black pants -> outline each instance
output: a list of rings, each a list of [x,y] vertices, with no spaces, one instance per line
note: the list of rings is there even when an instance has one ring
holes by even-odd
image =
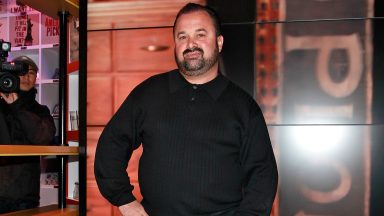
[[[12,144],[9,142],[11,142],[9,134],[8,127],[5,120],[5,117],[0,108],[0,144]]]
[[[5,200],[4,199],[0,199],[0,214],[12,212],[22,210],[38,207],[38,203],[37,202],[29,201],[22,201],[18,202]]]

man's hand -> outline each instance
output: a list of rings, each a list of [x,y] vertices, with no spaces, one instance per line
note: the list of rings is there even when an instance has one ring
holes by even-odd
[[[118,207],[123,216],[149,216],[145,211],[143,207],[139,202],[135,200],[135,201],[132,202]]]
[[[18,94],[13,92],[14,93],[6,93],[0,92],[1,99],[2,97],[6,102],[7,104],[11,104],[17,100],[18,98]]]

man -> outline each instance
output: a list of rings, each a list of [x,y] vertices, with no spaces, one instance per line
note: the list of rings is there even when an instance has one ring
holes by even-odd
[[[276,191],[277,183],[277,173],[276,164],[267,129],[261,110],[251,96],[220,74],[218,64],[218,58],[223,46],[224,39],[220,31],[220,24],[216,15],[210,8],[190,3],[181,9],[176,18],[174,25],[175,57],[179,69],[151,77],[136,87],[130,94],[105,128],[98,142],[95,159],[95,176],[101,193],[126,216],[149,215],[153,216],[218,215],[222,216],[269,215]],[[144,147],[139,166],[139,181],[143,200],[140,204],[132,194],[132,189],[126,171],[127,163],[133,152],[141,143]]]
[[[39,104],[35,99],[37,91],[35,88],[36,79],[38,68],[31,58],[26,56],[22,56],[12,60],[15,62],[21,62],[29,65],[29,69],[23,76],[19,76],[20,80],[20,91],[8,93],[0,92],[0,124],[3,132],[8,131],[7,139],[1,140],[1,144],[40,145],[48,144],[52,141],[55,134],[55,128],[54,121],[47,107]],[[18,156],[16,157],[0,157],[0,213],[8,212],[37,207],[39,205],[40,181],[40,156]]]

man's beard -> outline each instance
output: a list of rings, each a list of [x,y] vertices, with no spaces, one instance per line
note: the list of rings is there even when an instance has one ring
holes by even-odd
[[[214,64],[217,63],[219,54],[218,46],[216,45],[214,50],[211,56],[204,58],[204,52],[201,48],[195,47],[196,48],[187,49],[183,52],[183,56],[189,52],[198,51],[199,51],[201,55],[198,59],[189,60],[185,60],[179,59],[177,56],[175,51],[175,54],[176,62],[181,73],[182,73],[187,76],[197,76],[203,74],[213,67]]]

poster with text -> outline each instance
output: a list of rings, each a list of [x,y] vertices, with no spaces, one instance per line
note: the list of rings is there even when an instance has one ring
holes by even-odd
[[[38,45],[39,43],[39,14],[27,14],[23,15],[13,16],[9,18],[10,20],[9,30],[10,36],[10,41],[14,47],[23,46],[27,46]]]
[[[54,19],[50,17],[43,14],[41,16],[41,30],[42,44],[58,44],[59,42],[59,34],[60,28],[59,23],[59,19]]]
[[[370,29],[371,23],[369,19],[354,20],[340,19],[346,17],[369,17],[367,8],[373,5],[367,0],[349,0],[331,1],[312,1],[288,0],[286,4],[286,20],[313,19],[311,22],[295,22],[285,23],[282,27],[282,53],[283,57],[282,68],[282,87],[283,93],[281,107],[282,123],[289,126],[282,128],[279,135],[281,155],[279,159],[281,173],[280,210],[281,216],[302,215],[334,215],[369,216],[370,153],[371,143],[370,128],[360,125],[369,124],[371,119],[372,87],[371,33]],[[327,19],[334,18],[339,20],[328,21]]]

